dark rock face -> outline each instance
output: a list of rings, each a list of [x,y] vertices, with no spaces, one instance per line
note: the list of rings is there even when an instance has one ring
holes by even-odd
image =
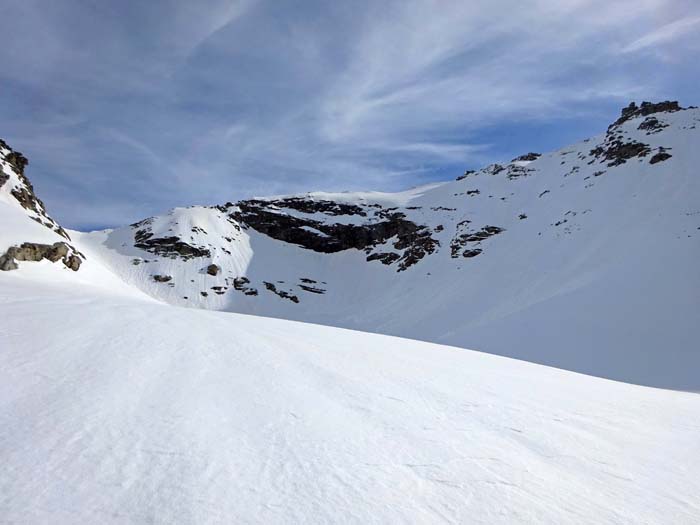
[[[528,153],[520,156],[513,159],[511,162],[524,161],[533,161],[538,159],[541,155],[540,153],[530,152]]]
[[[502,233],[505,229],[495,226],[487,225],[478,230],[470,230],[469,225],[471,221],[465,220],[457,224],[457,233],[450,243],[451,253],[451,258],[458,258],[461,252],[462,257],[470,258],[480,254],[483,250],[480,248],[481,242],[495,235]]]
[[[250,280],[245,277],[238,277],[233,279],[233,286],[235,290],[240,291],[249,296],[258,296],[258,290],[253,287],[249,287]]]
[[[179,238],[175,236],[156,238],[149,228],[151,219],[147,219],[131,226],[135,228],[140,228],[135,231],[134,236],[135,241],[134,246],[154,254],[174,259],[179,258],[186,260],[197,257],[210,257],[211,253],[208,249],[190,245]]]
[[[303,290],[311,293],[320,294],[325,294],[326,290],[312,286],[308,285],[301,284],[297,285]]]
[[[63,228],[47,214],[44,203],[36,196],[33,186],[24,173],[25,169],[28,164],[27,158],[19,152],[12,150],[4,141],[0,139],[0,148],[9,150],[9,153],[0,156],[0,160],[7,162],[16,174],[20,182],[18,186],[12,189],[10,193],[20,204],[25,209],[33,212],[32,219],[55,232],[66,239],[70,240],[69,236]],[[4,185],[10,177],[7,174],[0,172],[0,187]]]
[[[385,264],[401,261],[397,271],[403,271],[420,260],[427,254],[434,252],[439,242],[431,237],[430,230],[407,219],[405,214],[393,208],[383,208],[375,209],[373,218],[359,224],[345,224],[298,217],[280,212],[278,207],[283,201],[277,201],[276,208],[271,209],[268,201],[239,201],[237,211],[233,212],[232,217],[241,223],[275,239],[294,244],[321,253],[334,253],[349,249],[363,250],[370,253],[374,247],[396,237],[393,247],[405,253]],[[312,210],[318,212],[329,209],[333,210],[332,215],[342,210],[347,214],[366,216],[367,212],[358,213],[355,205],[349,208],[341,204],[332,205],[327,201],[322,201],[319,210],[310,206],[319,201],[311,201],[303,206],[305,210]],[[301,205],[295,200],[293,209],[298,210]],[[390,260],[384,256],[382,262]]]
[[[465,179],[469,176],[477,172],[474,170],[466,170],[464,174],[456,178],[458,179],[455,180],[460,181]]]
[[[209,275],[214,276],[218,275],[220,273],[221,269],[218,265],[214,264],[209,264],[206,269],[206,273]]]
[[[415,230],[397,234],[397,241],[392,245],[399,250],[404,250],[404,254],[399,260],[398,271],[403,271],[415,264],[428,254],[432,254],[439,245],[439,242],[431,237],[431,232],[425,227],[417,227],[412,223],[408,222],[415,227]]]
[[[534,169],[522,166],[511,164],[507,168],[507,175],[506,175],[509,180],[512,180],[529,175],[535,171]]]
[[[402,257],[399,254],[390,252],[376,252],[367,256],[366,260],[369,262],[377,260],[381,262],[386,265],[391,265]]]
[[[620,136],[608,135],[604,144],[595,148],[590,151],[590,155],[604,162],[607,162],[609,167],[617,166],[625,163],[629,160],[636,157],[646,157],[651,151],[650,146],[633,140],[627,142],[623,142]]]
[[[271,200],[251,200],[246,202],[253,203],[267,207],[274,207],[291,209],[305,213],[315,213],[319,212],[324,214],[333,216],[346,215],[353,215],[366,216],[367,214],[363,208],[357,205],[342,203],[326,200],[317,200],[310,198],[306,199],[299,197],[290,197],[290,198]]]
[[[664,128],[668,127],[668,125],[658,120],[656,117],[650,116],[645,119],[638,127],[638,131],[639,130],[647,131],[647,135],[660,132]]]
[[[484,173],[485,172],[491,175],[496,175],[506,169],[505,167],[499,164],[492,164],[484,169]]]
[[[662,162],[672,157],[672,155],[667,152],[665,148],[661,147],[660,149],[659,147],[659,152],[652,156],[650,160],[650,164],[652,164],[652,165],[657,163]]]
[[[653,103],[644,101],[638,107],[635,102],[631,102],[627,107],[622,109],[620,117],[611,125],[609,129],[637,117],[646,116],[656,113],[667,112],[674,112],[682,110],[677,101],[665,101],[657,103]]]
[[[283,290],[278,290],[275,284],[263,280],[263,284],[265,285],[266,289],[277,295],[282,298],[287,299],[295,303],[299,303],[299,298],[295,295],[289,293]]]
[[[34,243],[23,243],[20,247],[14,246],[10,247],[4,255],[0,256],[0,270],[6,271],[13,270],[18,268],[17,261],[33,261],[37,262],[46,259],[53,263],[61,260],[66,267],[76,272],[82,263],[84,256],[73,247],[64,242],[57,242],[51,245]]]
[[[160,283],[164,283],[168,282],[172,280],[172,277],[168,275],[153,275],[153,280]]]

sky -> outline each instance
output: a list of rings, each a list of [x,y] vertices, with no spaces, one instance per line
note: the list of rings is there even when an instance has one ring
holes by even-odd
[[[449,180],[468,170],[530,151],[549,151],[601,132],[630,101],[673,99],[684,105],[700,105],[700,3],[696,0],[402,0],[332,2],[311,0],[119,0],[1,0],[0,35],[0,137],[29,158],[28,176],[53,216],[67,228],[92,229],[130,223],[176,206],[222,203],[248,197],[319,190],[399,190],[437,180]]]

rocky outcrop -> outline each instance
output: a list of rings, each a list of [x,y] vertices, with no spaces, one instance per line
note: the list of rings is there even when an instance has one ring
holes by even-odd
[[[316,294],[325,294],[326,290],[313,286],[302,284],[298,284],[299,288],[305,291]]]
[[[377,260],[381,262],[386,265],[390,265],[392,264],[401,258],[401,255],[396,253],[390,252],[375,252],[367,256],[366,260],[369,262]]]
[[[18,202],[22,207],[30,212],[29,217],[33,220],[39,223],[55,232],[65,239],[70,240],[70,237],[64,229],[53,219],[48,215],[44,204],[36,195],[33,187],[31,183],[25,175],[25,169],[28,164],[27,158],[19,152],[13,150],[4,141],[0,139],[0,160],[8,164],[10,169],[17,175],[18,182],[9,192]],[[9,175],[0,170],[0,188],[9,181]]]
[[[650,146],[634,140],[629,140],[625,142],[619,137],[608,138],[604,144],[595,148],[590,151],[590,155],[604,162],[610,167],[618,166],[625,163],[629,160],[636,157],[646,157],[651,151]]]
[[[530,152],[529,153],[522,155],[519,156],[511,160],[513,161],[510,162],[527,161],[534,161],[538,159],[541,155],[540,153]]]
[[[297,197],[288,197],[290,198],[266,200],[249,200],[245,202],[249,205],[254,205],[269,208],[278,208],[295,210],[306,214],[321,213],[332,216],[351,215],[356,215],[364,217],[368,214],[363,208],[357,205],[337,202],[328,200],[318,200],[311,197],[307,198]]]
[[[212,276],[216,276],[220,273],[221,269],[218,265],[214,264],[211,264],[207,266],[206,271],[207,274]]]
[[[637,129],[639,130],[646,131],[648,135],[652,134],[657,133],[668,127],[668,124],[664,123],[654,116],[650,116],[645,119],[642,123],[640,123]]]
[[[183,241],[178,236],[156,237],[150,229],[151,218],[131,225],[136,230],[134,233],[134,246],[154,254],[173,259],[179,258],[183,260],[188,260],[197,257],[211,257],[211,252],[206,248],[194,246]]]
[[[0,270],[5,271],[14,270],[18,268],[17,261],[33,261],[37,262],[46,259],[53,263],[60,261],[68,268],[74,271],[78,271],[85,257],[73,247],[65,242],[57,242],[51,245],[26,242],[19,246],[11,246],[0,258]]]
[[[472,175],[476,173],[476,170],[466,170],[463,175],[460,176],[455,179],[458,181],[460,181],[465,179],[471,175]]]
[[[659,152],[652,156],[649,162],[653,165],[666,160],[673,156],[667,152],[667,148],[660,147]]]
[[[507,168],[507,172],[506,177],[510,180],[512,180],[529,175],[535,171],[534,169],[519,165],[515,164],[510,164]]]
[[[378,208],[373,211],[374,218],[357,224],[340,223],[300,217],[283,212],[279,207],[281,200],[271,208],[268,201],[251,200],[239,202],[231,217],[242,224],[275,239],[294,244],[321,253],[333,253],[350,249],[363,250],[370,254],[375,247],[395,237],[393,247],[404,252],[391,261],[387,258],[379,259],[387,265],[400,260],[398,271],[403,271],[417,262],[427,254],[434,252],[439,242],[432,238],[430,230],[407,219],[405,214],[393,208]],[[355,206],[348,208],[341,204],[339,209],[327,203],[331,201],[322,201],[321,209],[333,209],[336,215],[341,209],[347,213],[365,217],[368,212],[356,213]],[[297,210],[302,206],[295,200],[293,209]],[[312,209],[309,204],[304,206],[305,210]]]
[[[263,281],[264,286],[265,285],[266,289],[270,291],[280,297],[291,301],[294,303],[299,303],[299,298],[295,295],[289,293],[283,290],[279,290],[274,283]]]
[[[250,280],[245,277],[238,277],[233,279],[233,286],[235,290],[243,292],[246,296],[258,296],[258,291],[256,288],[248,286],[250,284]]]
[[[685,108],[680,107],[677,101],[666,101],[655,103],[644,101],[638,107],[635,102],[631,102],[627,107],[621,110],[621,115],[608,129],[618,126],[623,123],[632,119],[643,116],[647,116],[655,113],[680,111]]]
[[[153,275],[152,277],[155,282],[164,283],[170,282],[172,280],[172,276],[168,275]]]
[[[478,230],[471,230],[469,225],[472,221],[464,220],[457,224],[457,232],[450,244],[452,258],[456,258],[460,256],[467,258],[473,257],[482,253],[481,242],[495,235],[502,233],[505,229],[500,227],[488,225]]]

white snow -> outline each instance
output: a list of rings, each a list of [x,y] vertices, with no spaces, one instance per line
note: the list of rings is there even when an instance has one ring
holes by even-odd
[[[56,280],[47,261],[0,275],[0,517],[6,523],[486,523],[696,523],[700,518],[700,396],[619,383],[447,346],[287,321],[163,305],[116,289]]]
[[[700,394],[629,384],[450,346],[298,322],[302,320],[457,344],[603,376],[680,389],[699,390],[700,244],[698,109],[660,116],[670,126],[650,137],[637,132],[638,118],[624,125],[627,136],[670,149],[673,157],[655,166],[637,158],[612,169],[587,161],[600,136],[518,166],[532,171],[513,181],[489,168],[461,180],[398,193],[310,194],[317,199],[401,207],[410,219],[435,229],[441,248],[404,272],[367,260],[359,249],[324,255],[244,229],[220,208],[180,208],[146,222],[155,237],[176,236],[212,254],[188,260],[163,257],[135,248],[132,227],[88,233],[68,232],[85,259],[77,273],[50,261],[19,262],[19,270],[0,272],[0,523],[63,524],[342,523],[621,523],[700,523]],[[24,183],[5,161],[1,163],[9,178],[0,189],[0,252],[23,242],[51,243],[63,240],[48,214],[24,209],[10,192]],[[450,258],[450,241],[466,218],[475,229],[490,224],[506,230],[482,243],[483,253],[472,259]],[[245,276],[260,295],[250,296],[232,286],[233,278]],[[301,298],[297,304],[266,289],[264,283]],[[325,221],[357,220],[318,213],[313,217]],[[210,262],[221,266],[217,277],[205,273]],[[293,319],[283,320],[214,310],[234,311]],[[169,275],[172,281],[156,282],[153,275]]]
[[[700,183],[696,167],[700,165],[700,109],[654,115],[669,127],[651,135],[637,129],[643,118],[633,119],[619,127],[625,138],[649,144],[653,153],[612,168],[589,154],[605,137],[601,135],[527,162],[503,164],[528,170],[524,176],[509,181],[506,170],[493,175],[494,165],[458,181],[430,185],[395,194],[372,192],[303,194],[298,196],[354,204],[397,206],[409,219],[433,229],[443,225],[443,230],[432,234],[441,243],[436,252],[399,274],[395,267],[366,261],[366,254],[355,249],[324,255],[248,230],[237,231],[216,209],[193,207],[153,219],[158,235],[185,234],[212,251],[212,258],[184,261],[158,257],[133,247],[133,230],[128,227],[89,234],[70,233],[105,266],[155,298],[172,304],[290,319],[413,338],[477,349],[609,378],[660,387],[700,391],[700,354],[697,350],[700,331]],[[473,230],[492,224],[506,231],[481,243],[482,254],[470,259],[451,257],[450,243],[465,219]],[[306,214],[286,208],[277,212],[337,224],[370,220],[356,215]],[[232,278],[246,275],[260,295],[251,297],[230,288]],[[307,293],[299,288],[301,277],[323,282],[324,294]],[[299,297],[298,305],[265,289],[264,280]],[[660,146],[670,148],[671,159],[653,165],[648,162]],[[211,261],[223,267],[219,277],[207,276],[202,269]],[[152,274],[172,275],[170,284],[154,283]],[[223,295],[212,293],[212,286],[228,286]],[[134,256],[149,260],[148,264],[132,265]],[[188,233],[191,226],[200,227],[209,234]],[[382,251],[394,251],[389,242]]]

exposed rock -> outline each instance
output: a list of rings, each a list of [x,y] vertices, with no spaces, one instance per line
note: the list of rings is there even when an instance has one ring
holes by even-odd
[[[658,133],[664,128],[668,127],[668,124],[659,121],[656,117],[650,116],[645,119],[638,127],[639,130],[647,131],[647,134]]]
[[[70,269],[74,271],[78,271],[82,263],[82,261],[79,256],[72,254],[63,259],[63,263]]]
[[[44,203],[36,196],[33,186],[24,173],[25,169],[28,164],[27,158],[19,152],[12,150],[4,141],[0,140],[0,149],[9,150],[5,155],[0,152],[0,159],[9,164],[19,180],[19,185],[16,185],[10,192],[13,197],[19,202],[21,206],[32,213],[31,218],[37,222],[57,233],[69,241],[70,237],[62,227],[47,214]],[[8,175],[0,170],[0,187],[4,185],[9,179]]]
[[[666,148],[660,147],[659,152],[652,156],[650,160],[650,164],[652,164],[652,165],[657,163],[662,162],[672,157],[672,155],[671,154],[667,152]]]
[[[657,103],[653,103],[644,101],[638,107],[635,102],[631,102],[627,107],[621,110],[621,115],[609,128],[609,130],[631,119],[656,113],[665,112],[674,112],[682,110],[677,101],[665,101]]]
[[[300,288],[305,291],[317,294],[325,294],[326,290],[319,288],[307,285],[300,284],[299,287]]]
[[[402,257],[399,254],[391,252],[376,252],[367,256],[366,260],[369,262],[376,260],[378,260],[386,265],[391,265]]]
[[[256,288],[247,286],[250,282],[248,278],[244,277],[238,277],[233,279],[233,286],[235,290],[240,291],[249,296],[257,296],[258,292]]]
[[[418,225],[407,219],[404,213],[396,211],[396,208],[384,208],[375,212],[376,216],[384,220],[355,224],[332,223],[297,217],[268,209],[266,201],[243,201],[238,204],[239,211],[234,211],[232,217],[239,222],[275,239],[294,244],[322,253],[334,253],[348,249],[369,250],[395,236],[394,248],[404,251],[398,271],[404,270],[421,259],[426,253],[432,253],[439,244],[437,240],[433,239],[427,227]]]
[[[179,257],[184,260],[188,260],[197,257],[210,257],[211,253],[208,249],[190,245],[179,238],[175,236],[156,238],[147,226],[146,228],[135,230],[134,237],[135,241],[134,246],[154,254],[174,259]],[[144,224],[142,222],[131,226],[139,226]]]
[[[214,276],[218,275],[220,273],[221,269],[218,265],[214,264],[209,264],[206,269],[206,273],[209,275]]]
[[[0,257],[0,271],[9,271],[18,269],[18,265],[14,258],[15,257],[10,256],[9,257],[7,253]]]
[[[154,281],[161,283],[163,283],[168,282],[172,280],[172,276],[168,275],[153,275],[152,277]]]
[[[488,174],[492,175],[496,175],[506,169],[505,167],[499,164],[492,164],[488,166],[483,170],[483,171]]]
[[[511,162],[526,161],[533,161],[538,159],[541,155],[540,153],[530,152],[528,153],[520,156],[513,159]]]
[[[73,247],[64,242],[57,242],[51,245],[34,243],[24,243],[20,246],[11,246],[0,258],[0,270],[7,271],[19,268],[15,261],[33,261],[37,262],[46,259],[53,263],[61,260],[65,266],[74,271],[79,269],[84,256]]]
[[[590,151],[590,155],[604,162],[607,162],[609,167],[617,166],[626,163],[627,160],[637,157],[646,157],[651,151],[650,146],[633,140],[624,143],[618,136],[608,134],[605,143],[596,147]]]
[[[245,277],[238,277],[233,280],[234,289],[241,291],[245,289],[246,285],[250,283],[249,279]]]
[[[469,176],[477,172],[474,170],[466,170],[463,175],[460,176],[455,180],[459,181],[463,180]]]
[[[535,171],[533,168],[529,168],[525,166],[522,166],[514,164],[510,164],[507,168],[507,175],[506,175],[509,180],[512,180],[529,175]]]
[[[505,229],[495,226],[487,225],[476,231],[469,229],[470,220],[464,220],[457,224],[457,233],[450,243],[451,253],[451,258],[457,258],[460,254],[464,257],[472,257],[481,253],[482,249],[477,247],[471,248],[467,245],[472,244],[478,246],[485,240],[492,236],[502,233]]]
[[[286,208],[309,214],[317,213],[321,213],[332,216],[347,215],[358,215],[363,217],[367,215],[364,209],[358,205],[342,203],[326,200],[316,200],[312,198],[290,197],[290,198],[267,200],[253,200],[245,201],[250,205],[256,205],[262,207],[269,208],[273,207],[282,209]]]
[[[415,264],[428,254],[432,254],[439,245],[439,241],[431,237],[431,232],[425,227],[418,227],[413,231],[408,231],[399,234],[397,240],[393,245],[397,250],[405,250],[399,261],[398,272],[403,271]]]
[[[265,285],[266,289],[274,293],[280,297],[291,301],[295,303],[299,303],[298,297],[283,290],[278,290],[275,284],[263,280],[263,284]]]

